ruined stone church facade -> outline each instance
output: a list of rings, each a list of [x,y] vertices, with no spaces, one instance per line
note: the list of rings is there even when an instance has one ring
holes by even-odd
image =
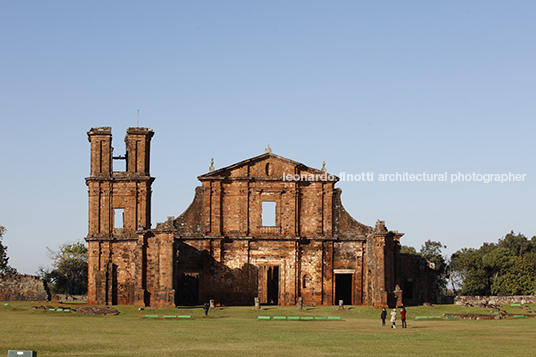
[[[373,227],[359,223],[346,212],[341,203],[341,190],[335,187],[338,178],[326,172],[325,168],[318,170],[274,154],[269,149],[263,154],[217,170],[211,165],[209,172],[198,177],[201,183],[195,190],[194,200],[183,213],[151,228],[151,188],[154,178],[150,176],[150,143],[154,133],[150,128],[130,127],[125,137],[126,155],[113,157],[111,127],[91,128],[87,135],[91,145],[91,163],[90,176],[86,178],[89,198],[88,259],[89,267],[88,304],[130,304],[138,306],[169,307],[188,304],[199,304],[212,299],[223,305],[252,305],[256,296],[263,303],[294,305],[300,296],[306,305],[336,305],[340,299],[346,304],[384,307],[430,301],[434,293],[426,262],[399,252],[401,233],[388,230],[382,220]],[[126,171],[113,171],[113,159],[126,160]]]

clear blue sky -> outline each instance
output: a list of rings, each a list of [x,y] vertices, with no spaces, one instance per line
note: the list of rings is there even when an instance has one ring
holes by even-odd
[[[374,182],[339,182],[345,207],[359,222],[373,226],[378,218],[386,221],[387,228],[406,233],[401,243],[419,248],[426,239],[440,240],[449,254],[463,247],[478,247],[484,242],[494,242],[512,230],[530,237],[536,235],[535,178],[536,100],[536,3],[532,1],[303,1],[0,1],[0,170],[0,223],[8,229],[4,239],[12,266],[25,273],[34,274],[39,266],[51,266],[45,248],[83,239],[87,233],[87,189],[84,178],[89,175],[89,146],[86,133],[91,127],[112,126],[115,152],[123,154],[125,129],[136,124],[136,110],[140,109],[140,124],[154,129],[151,171],[156,180],[153,186],[153,225],[183,212],[192,200],[198,176],[207,172],[212,156],[217,169],[263,153],[268,143],[277,154],[319,169],[325,159],[330,174],[374,172]],[[379,173],[447,173],[447,182],[380,182]],[[450,182],[451,174],[526,174],[524,182]]]

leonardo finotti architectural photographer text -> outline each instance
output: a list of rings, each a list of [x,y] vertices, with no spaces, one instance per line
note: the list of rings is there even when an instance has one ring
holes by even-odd
[[[448,182],[452,183],[465,182],[479,182],[486,183],[497,182],[501,183],[510,182],[518,182],[525,181],[527,174],[502,173],[498,174],[488,173],[482,174],[473,172],[465,174],[460,172],[448,174],[447,172],[441,173],[428,173],[424,172],[420,173],[396,172],[391,174],[385,173],[377,174],[377,181],[382,182]],[[331,174],[326,173],[322,174],[291,174],[283,173],[283,181],[336,181],[337,177]],[[341,172],[338,177],[340,181],[373,182],[376,177],[374,172],[363,172],[355,174],[350,174],[345,172]]]

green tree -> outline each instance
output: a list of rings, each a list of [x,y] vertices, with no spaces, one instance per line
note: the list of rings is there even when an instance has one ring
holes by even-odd
[[[449,271],[450,269],[450,278],[451,288],[456,295],[463,288],[464,282],[467,278],[469,274],[469,262],[470,256],[475,250],[471,248],[462,248],[462,249],[452,254],[450,258]]]
[[[447,247],[438,241],[427,240],[421,247],[419,254],[429,262],[436,275],[436,285],[439,290],[445,291],[447,286],[447,281],[449,277],[449,268],[446,260],[442,253],[442,250]]]
[[[521,256],[530,248],[529,242],[530,243],[524,235],[520,233],[516,235],[512,231],[503,238],[499,239],[498,246],[504,248],[509,249],[514,255]]]
[[[536,254],[532,252],[524,254],[522,257],[513,256],[509,262],[509,265],[505,268],[503,273],[494,279],[491,288],[492,295],[531,295],[534,293],[536,286]]]
[[[536,252],[536,236],[533,236],[529,242],[528,240],[528,251],[531,252]]]
[[[458,251],[451,256],[450,270],[458,285],[462,286],[461,295],[526,295],[533,294],[536,288],[536,236],[529,241],[523,234],[516,234],[512,231],[504,237],[498,240],[497,244],[485,243],[478,249],[463,249]]]
[[[511,268],[515,263],[516,257],[511,250],[500,246],[495,246],[488,252],[482,255],[482,263],[488,274],[492,279],[497,278],[503,274]]]
[[[481,250],[463,248],[463,249],[456,252],[451,256],[450,272],[458,279],[457,281],[461,286],[461,295],[489,295],[490,289],[490,278],[482,260]]]
[[[423,257],[428,261],[432,263],[436,266],[435,270],[439,270],[443,269],[446,264],[446,261],[442,254],[442,249],[447,248],[439,242],[428,240],[421,247],[419,254]]]
[[[58,294],[82,295],[87,293],[88,269],[88,262],[87,247],[81,242],[61,245],[57,251],[55,251],[47,247],[50,257],[53,261],[53,270],[48,271],[40,267],[41,273],[45,275],[45,279],[52,284],[52,292]]]
[[[9,258],[7,255],[7,246],[3,245],[2,241],[4,235],[7,230],[4,226],[0,226],[0,274],[10,275],[15,274],[17,274],[17,270],[8,264]]]

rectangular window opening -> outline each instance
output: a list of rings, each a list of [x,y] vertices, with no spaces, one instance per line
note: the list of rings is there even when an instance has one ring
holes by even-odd
[[[263,201],[262,204],[262,211],[261,215],[262,221],[262,226],[276,226],[276,202],[268,201]]]
[[[114,209],[114,228],[124,228],[124,209],[122,208],[117,208],[119,209]]]

